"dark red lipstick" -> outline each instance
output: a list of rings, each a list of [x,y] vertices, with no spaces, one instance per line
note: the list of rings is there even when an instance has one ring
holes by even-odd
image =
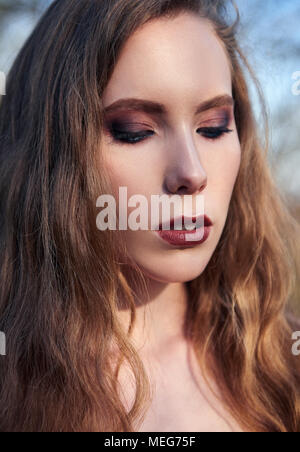
[[[157,232],[161,239],[167,242],[171,245],[176,246],[195,246],[205,242],[208,238],[210,234],[211,228],[213,224],[209,217],[205,215],[205,216],[189,218],[185,217],[181,217],[181,219],[177,219],[177,223],[183,230],[175,230],[175,219],[171,219],[170,223],[166,222],[159,225],[159,230]],[[192,223],[197,223],[201,227],[197,227],[192,230],[185,229],[185,224],[189,229]]]

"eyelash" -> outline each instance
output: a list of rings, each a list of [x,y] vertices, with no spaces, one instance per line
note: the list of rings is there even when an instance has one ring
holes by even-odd
[[[153,131],[129,132],[123,131],[119,131],[113,128],[110,133],[112,134],[113,140],[123,144],[130,144],[134,145],[139,143],[154,135]],[[219,139],[224,135],[234,131],[225,127],[206,127],[204,128],[200,128],[201,132],[206,139],[215,141]]]

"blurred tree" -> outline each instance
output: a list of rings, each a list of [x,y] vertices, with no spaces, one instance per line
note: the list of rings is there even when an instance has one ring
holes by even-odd
[[[0,0],[0,70],[1,70],[7,73],[11,65],[21,46],[42,14],[53,0]]]
[[[261,0],[236,0],[241,16],[240,37],[244,48],[263,88],[269,112],[271,131],[271,149],[270,158],[272,166],[278,178],[278,182],[283,191],[287,192],[298,206],[300,205],[300,134],[299,119],[300,97],[292,95],[292,73],[300,70],[300,35],[299,28],[300,0],[265,0],[262,4]],[[299,208],[293,208],[296,215],[300,220],[300,212]]]
[[[5,20],[6,15],[9,14],[19,12],[26,12],[37,13],[44,2],[40,0],[14,0],[16,1],[8,0],[0,0],[0,20],[2,23],[4,19]]]
[[[299,180],[298,198],[300,203],[300,158],[296,164],[296,157],[300,155],[300,134],[299,119],[300,97],[296,97],[291,94],[292,79],[291,81],[292,72],[300,70],[300,34],[299,30],[300,0],[263,0],[235,0],[240,12],[241,17],[240,38],[246,54],[250,57],[250,61],[261,82],[270,113],[271,134],[273,138],[270,157],[274,169],[279,175],[284,173],[284,178],[280,180],[287,192],[292,181],[288,174],[293,174],[293,180]],[[0,0],[0,70],[7,71],[26,36],[44,11],[53,0]],[[297,185],[293,182],[293,194],[297,193]],[[20,17],[24,18],[23,22],[18,22]]]

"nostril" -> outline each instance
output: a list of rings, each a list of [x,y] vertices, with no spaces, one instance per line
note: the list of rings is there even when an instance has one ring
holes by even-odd
[[[180,186],[182,187],[178,188],[177,193],[181,195],[185,194],[188,190],[188,188],[184,186]]]
[[[201,185],[200,190],[201,191],[202,191],[206,188],[207,184],[207,182],[205,182],[205,183]]]

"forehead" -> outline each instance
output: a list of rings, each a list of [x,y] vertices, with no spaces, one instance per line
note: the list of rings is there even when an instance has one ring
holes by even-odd
[[[211,25],[207,20],[190,13],[182,13],[174,18],[161,18],[153,20],[138,29],[125,43],[110,80],[104,92],[104,104],[113,102],[123,97],[138,97],[161,101],[168,105],[172,100],[180,103],[183,99],[188,103],[194,104],[196,100],[209,98],[221,94],[231,94],[231,75],[229,62],[222,43],[215,34]]]

